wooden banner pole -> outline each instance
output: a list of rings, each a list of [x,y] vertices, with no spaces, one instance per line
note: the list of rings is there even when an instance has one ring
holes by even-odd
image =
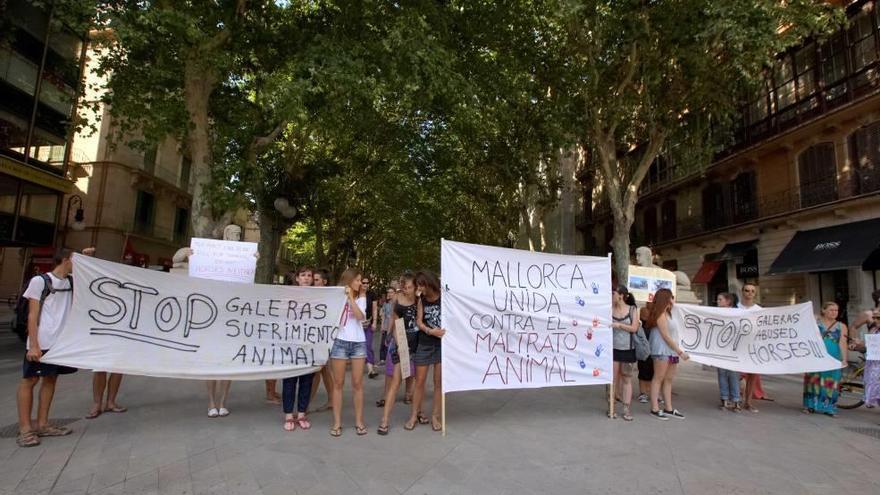
[[[613,366],[612,364],[611,383],[607,386],[608,394],[608,415],[609,419],[613,419],[615,415],[614,387],[615,387],[613,371]],[[612,253],[608,253],[609,264],[612,260]],[[612,270],[613,272],[613,265]]]

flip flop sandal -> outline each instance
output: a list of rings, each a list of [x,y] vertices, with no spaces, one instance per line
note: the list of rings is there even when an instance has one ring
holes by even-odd
[[[367,435],[368,431],[366,427],[364,426],[357,426],[356,429],[356,433],[358,436],[362,436]]]
[[[430,419],[420,414],[417,417],[418,423],[421,424],[428,424],[430,423]]]
[[[115,413],[123,413],[127,412],[128,408],[121,406],[116,406],[112,408],[106,408],[105,407],[104,412]]]
[[[418,423],[418,422],[409,423],[409,422],[404,424],[404,429],[408,431],[410,431],[414,430],[414,429]]]
[[[296,428],[297,423],[295,419],[291,418],[287,419],[287,417],[284,421],[283,427],[285,431],[291,432],[295,430]]]
[[[388,435],[389,433],[389,426],[387,425],[380,425],[377,430],[377,434],[384,436]]]
[[[36,434],[41,437],[57,437],[64,436],[68,435],[72,433],[72,429],[62,426],[57,426],[51,425],[47,427],[36,431]]]
[[[302,430],[308,430],[312,427],[309,421],[306,417],[301,417],[296,419],[296,422]]]
[[[381,400],[377,400],[376,403],[376,407],[381,408],[385,406],[386,401],[383,399]]]
[[[41,444],[41,441],[36,431],[29,431],[27,432],[20,432],[16,440],[17,445],[24,448],[37,446]]]
[[[624,421],[633,421],[633,417],[630,410],[630,406],[628,404],[624,404],[623,412],[622,416],[621,416]]]
[[[406,404],[411,404],[413,399],[410,397],[406,397],[403,399],[403,403]]]
[[[342,433],[342,427],[339,427],[335,428],[331,428],[329,432],[331,436],[336,437],[340,437]]]
[[[432,421],[432,425],[431,426],[433,431],[438,432],[442,431],[442,424],[439,420],[437,421]]]
[[[94,410],[96,411],[91,411],[83,418],[87,419],[94,419],[98,417],[102,414],[102,410]]]

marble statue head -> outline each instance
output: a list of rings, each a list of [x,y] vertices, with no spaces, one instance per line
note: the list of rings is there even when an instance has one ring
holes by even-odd
[[[242,234],[242,230],[240,226],[234,224],[230,224],[225,227],[223,231],[223,240],[234,241],[241,241]]]
[[[640,246],[635,250],[636,256],[636,261],[639,266],[646,267],[654,267],[653,258],[653,254],[650,248],[646,246]]]

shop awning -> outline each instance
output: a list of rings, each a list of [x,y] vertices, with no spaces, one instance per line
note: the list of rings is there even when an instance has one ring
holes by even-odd
[[[861,267],[865,269],[871,269],[869,265],[880,261],[880,254],[876,253],[880,246],[880,218],[804,231],[798,231],[772,264],[768,274],[815,272]]]
[[[752,240],[726,244],[720,253],[718,260],[727,260],[740,259],[746,256],[748,252],[754,249],[758,241],[756,238]]]
[[[692,283],[707,284],[711,282],[715,275],[722,265],[723,263],[719,261],[705,261],[700,268],[692,280]]]

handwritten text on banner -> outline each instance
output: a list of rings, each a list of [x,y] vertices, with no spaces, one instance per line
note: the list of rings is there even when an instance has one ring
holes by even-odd
[[[696,362],[744,373],[783,374],[824,371],[841,368],[841,362],[828,355],[816,323],[811,302],[796,305],[752,310],[728,308],[705,307],[685,304],[676,304],[673,309],[673,317],[680,328],[681,346]]]
[[[558,255],[445,241],[441,246],[443,294],[442,324],[447,331],[443,339],[443,388],[445,392],[466,390],[531,388],[611,383],[612,364],[610,260],[606,258]]]
[[[79,255],[74,256],[74,302],[57,342],[44,358],[47,362],[82,368],[149,376],[202,379],[245,379],[290,377],[313,372],[325,363],[336,335],[344,302],[344,292],[340,287],[316,288],[243,284],[202,279],[142,269]]]

